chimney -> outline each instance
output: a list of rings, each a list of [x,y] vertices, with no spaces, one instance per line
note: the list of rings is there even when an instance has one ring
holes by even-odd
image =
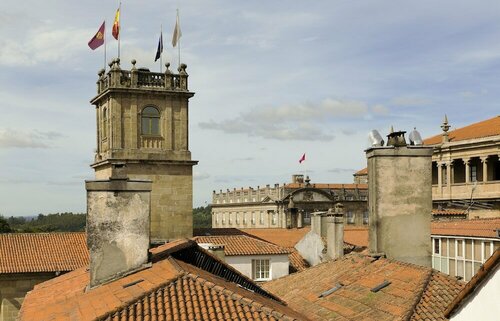
[[[343,204],[337,202],[333,211],[330,209],[326,216],[326,224],[327,228],[326,232],[327,244],[327,253],[328,257],[332,259],[336,259],[341,258],[344,254],[344,225]]]
[[[220,259],[220,260],[225,261],[225,258],[224,245],[219,245],[211,243],[199,243],[198,245]]]
[[[311,220],[311,231],[312,231],[318,235],[321,236],[321,220],[322,214],[325,212],[314,212],[310,214]]]
[[[292,183],[300,183],[300,184],[304,183],[304,175],[300,174],[294,174],[296,175],[292,175]]]
[[[430,225],[432,205],[431,182],[431,158],[433,151],[433,147],[415,146],[407,146],[403,131],[392,132],[388,136],[388,146],[373,146],[365,151],[368,163],[369,205],[370,224],[369,237],[369,249],[372,254],[384,254],[389,258],[425,266],[431,266]]]
[[[123,164],[119,164],[111,171],[115,175],[106,180],[86,181],[87,199],[87,243],[90,255],[90,288],[94,287],[147,266],[150,240],[150,195],[152,187],[151,181],[129,179],[121,175]]]

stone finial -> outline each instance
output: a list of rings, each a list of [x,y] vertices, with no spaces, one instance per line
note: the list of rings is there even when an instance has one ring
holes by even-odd
[[[305,182],[305,186],[308,187],[310,187],[311,186],[310,181],[311,181],[309,177],[310,176],[306,176]]]
[[[391,124],[390,133],[390,134],[394,133],[394,129],[392,125]]]
[[[136,70],[136,60],[134,59],[131,60],[132,68],[131,70]]]
[[[168,61],[166,64],[165,62],[165,68],[166,66],[165,73],[166,74],[171,74],[171,71],[169,70],[170,64]]]
[[[442,138],[442,143],[449,142],[449,139],[448,132],[451,126],[450,126],[448,122],[447,115],[445,114],[443,122],[441,126],[441,127],[443,131]]]
[[[178,68],[179,73],[182,74],[187,74],[186,70],[187,66],[186,64],[182,63]]]
[[[105,69],[103,68],[99,70],[98,74],[100,78],[105,74]]]

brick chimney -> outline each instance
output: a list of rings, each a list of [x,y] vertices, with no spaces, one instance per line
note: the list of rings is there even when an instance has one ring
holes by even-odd
[[[150,197],[152,186],[151,181],[129,179],[125,177],[121,168],[125,164],[117,164],[113,171],[114,175],[107,180],[86,181],[87,199],[87,242],[90,254],[90,288],[109,281],[141,268],[147,265],[150,240]]]
[[[427,266],[431,266],[430,226],[432,203],[431,158],[433,151],[433,147],[415,146],[407,146],[404,137],[404,132],[392,132],[388,136],[388,146],[375,146],[365,150],[368,163],[369,205],[370,224],[369,237],[369,249],[372,254],[384,254],[389,258],[405,262]]]

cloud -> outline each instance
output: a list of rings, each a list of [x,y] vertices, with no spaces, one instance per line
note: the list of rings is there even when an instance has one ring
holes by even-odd
[[[406,107],[417,106],[427,105],[431,102],[428,100],[420,97],[412,96],[402,96],[400,97],[396,97],[391,100],[391,104],[395,105],[396,106]]]
[[[211,176],[207,173],[203,173],[194,171],[193,176],[194,180],[203,180],[208,178]]]
[[[205,129],[218,130],[228,134],[246,134],[250,136],[260,137],[268,139],[285,140],[320,141],[330,141],[335,138],[328,129],[328,123],[341,119],[364,119],[370,112],[370,108],[366,103],[358,101],[341,101],[328,98],[318,103],[307,103],[292,105],[285,105],[278,107],[255,108],[232,119],[217,121],[213,120],[199,123],[200,128]],[[372,112],[382,114],[388,111],[383,105],[377,105],[371,108]]]
[[[386,107],[380,104],[379,104],[372,107],[372,112],[376,114],[385,115],[389,113],[389,109]]]
[[[344,173],[346,172],[355,174],[354,173],[359,170],[348,168],[332,168],[334,169],[329,169],[328,172],[335,173]]]
[[[3,148],[50,148],[50,142],[58,138],[63,137],[63,135],[59,133],[50,131],[48,132],[43,132],[36,130],[29,132],[23,132],[11,129],[0,129],[0,149]]]

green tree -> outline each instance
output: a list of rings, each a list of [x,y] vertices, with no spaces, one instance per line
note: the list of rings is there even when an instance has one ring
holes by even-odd
[[[196,228],[208,228],[212,227],[211,212],[211,207],[209,204],[208,206],[202,207],[193,208],[193,227]]]
[[[0,216],[0,233],[8,233],[12,232],[12,230],[9,224],[6,219],[2,216]]]

